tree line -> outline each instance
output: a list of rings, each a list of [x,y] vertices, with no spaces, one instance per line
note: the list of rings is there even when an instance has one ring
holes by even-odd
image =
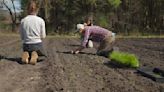
[[[77,23],[83,23],[86,17],[91,17],[94,25],[98,25],[109,29],[117,33],[123,33],[124,35],[128,35],[131,33],[140,33],[145,34],[149,33],[158,34],[163,34],[164,32],[164,7],[163,9],[164,4],[164,0],[36,0],[38,4],[39,10],[38,15],[43,18],[46,22],[47,27],[48,31],[60,33],[68,33],[74,31]],[[22,0],[21,5],[22,3],[22,8],[24,11],[21,16],[25,16],[25,15],[27,4],[29,0]]]

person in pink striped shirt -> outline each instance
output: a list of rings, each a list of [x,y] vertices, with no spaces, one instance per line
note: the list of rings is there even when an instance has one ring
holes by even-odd
[[[113,47],[114,41],[115,43],[115,38],[114,33],[111,33],[113,32],[99,26],[85,26],[82,24],[77,24],[77,28],[78,30],[83,36],[82,44],[81,45],[78,49],[71,51],[71,53],[77,54],[85,48],[87,47],[87,42],[88,44],[89,39],[100,44],[97,50],[97,51],[98,56],[101,52],[106,51],[111,51]]]

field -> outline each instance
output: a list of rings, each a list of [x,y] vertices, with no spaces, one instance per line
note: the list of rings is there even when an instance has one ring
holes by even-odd
[[[110,62],[110,60],[104,57],[95,55],[96,50],[92,48],[90,49],[85,49],[83,53],[74,55],[67,52],[71,51],[70,50],[74,49],[80,44],[79,39],[75,38],[70,38],[50,37],[44,40],[44,46],[49,57],[41,62],[40,62],[35,65],[23,65],[19,63],[22,51],[20,38],[17,36],[0,36],[0,92],[164,92],[164,83],[159,83],[155,82],[148,78],[144,77],[137,73],[136,69],[126,68],[121,68],[114,65]],[[120,51],[132,53],[138,57],[140,62],[140,66],[151,67],[158,67],[164,69],[164,38],[132,38],[134,39],[126,38],[121,38],[117,40],[116,47],[119,47]]]

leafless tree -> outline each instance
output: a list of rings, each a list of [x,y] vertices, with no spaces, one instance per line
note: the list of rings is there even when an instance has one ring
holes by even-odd
[[[12,8],[11,8],[7,5],[6,0],[3,0],[3,5],[6,7],[9,12],[12,22],[12,31],[14,32],[16,28],[16,11],[14,3],[14,0],[11,0],[13,7],[14,11],[12,11]]]

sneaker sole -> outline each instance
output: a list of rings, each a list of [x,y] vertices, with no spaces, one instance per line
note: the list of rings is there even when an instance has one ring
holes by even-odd
[[[30,64],[35,65],[37,62],[38,56],[37,52],[33,51],[35,52],[32,52],[31,57]]]
[[[22,63],[28,64],[29,60],[28,61],[29,56],[28,52],[24,52],[22,56]]]

